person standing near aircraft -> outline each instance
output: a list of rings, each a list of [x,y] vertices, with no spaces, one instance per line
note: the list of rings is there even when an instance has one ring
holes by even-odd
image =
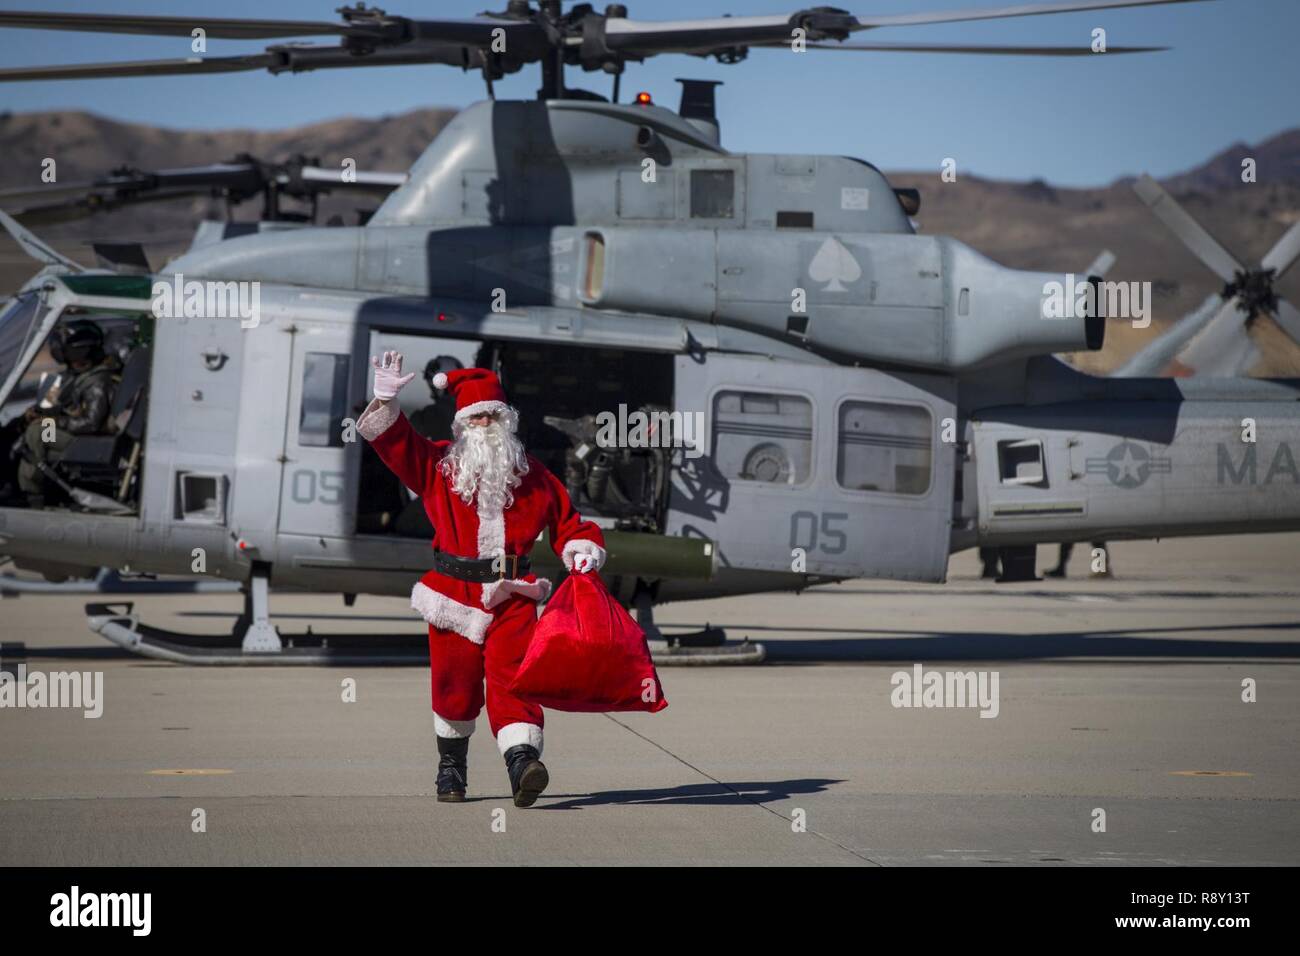
[[[550,594],[551,582],[530,572],[528,553],[542,530],[549,529],[551,546],[569,571],[585,574],[600,568],[606,560],[602,531],[576,511],[562,483],[540,462],[527,454],[516,434],[519,420],[494,372],[482,368],[456,369],[433,377],[435,388],[449,390],[456,402],[451,440],[432,441],[417,433],[393,399],[415,374],[402,375],[402,354],[389,351],[374,359],[374,399],[357,422],[357,429],[393,473],[422,500],[435,531],[434,566],[413,588],[412,605],[429,625],[432,706],[440,758],[437,779],[438,801],[462,802],[466,794],[468,741],[485,702],[489,723],[507,767],[515,806],[531,806],[550,781],[542,761],[543,709],[513,695],[509,689],[527,648],[537,619],[536,605]]]

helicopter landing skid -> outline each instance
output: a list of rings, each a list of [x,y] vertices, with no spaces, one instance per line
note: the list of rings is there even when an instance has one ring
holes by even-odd
[[[763,644],[750,642],[748,637],[739,642],[725,640],[725,633],[721,628],[707,627],[702,630],[683,634],[664,635],[659,638],[647,639],[653,662],[658,666],[706,666],[752,664],[762,663],[767,653]]]
[[[647,588],[639,588],[633,599],[637,623],[645,633],[653,662],[660,666],[708,666],[762,663],[766,655],[765,647],[760,643],[751,643],[747,637],[739,642],[728,642],[723,628],[706,625],[702,630],[669,634],[662,631],[654,621],[652,592]]]
[[[194,665],[292,665],[425,664],[428,659],[427,635],[324,634],[281,635],[268,621],[252,621],[242,616],[229,635],[200,635],[171,631],[142,624],[133,610],[133,602],[87,603],[85,611],[90,629],[128,651],[153,659]]]

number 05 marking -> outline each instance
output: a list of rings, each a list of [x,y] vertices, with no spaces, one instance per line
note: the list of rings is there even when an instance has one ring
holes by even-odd
[[[298,470],[291,477],[291,497],[294,502],[304,504],[318,503],[325,504],[336,504],[341,501],[344,482],[344,473],[335,471],[323,471],[318,474],[310,470]]]
[[[789,543],[792,549],[798,547],[810,552],[815,551],[830,555],[843,554],[847,548],[847,534],[834,525],[848,519],[848,513],[823,513],[819,515],[810,511],[798,511],[791,514],[790,539]],[[802,526],[806,526],[806,537],[804,531]]]

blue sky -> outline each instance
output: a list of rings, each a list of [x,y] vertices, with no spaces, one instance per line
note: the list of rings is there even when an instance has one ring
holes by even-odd
[[[733,67],[690,57],[668,56],[630,67],[624,78],[624,98],[640,88],[675,107],[678,75],[725,80],[718,94],[725,146],[736,151],[847,154],[867,159],[886,169],[937,169],[945,156],[957,159],[958,171],[1008,179],[1042,178],[1063,185],[1094,185],[1146,170],[1160,177],[1191,167],[1236,141],[1255,142],[1300,124],[1300,0],[1217,0],[1211,2],[940,26],[876,30],[856,35],[861,40],[1087,44],[1093,27],[1105,27],[1110,44],[1172,45],[1172,52],[1072,60],[880,53],[752,51],[749,60]],[[177,128],[279,128],[346,115],[375,116],[429,106],[461,107],[484,96],[479,75],[430,66],[321,72],[273,77],[263,72],[220,76],[65,81],[0,85],[0,110],[86,109],[114,118]],[[0,29],[0,62],[7,66],[189,56],[189,40]],[[292,18],[334,20],[339,0],[170,0],[45,0],[51,10]],[[654,2],[628,2],[633,18],[658,19],[790,12],[800,5],[772,0],[662,0]],[[1009,0],[835,0],[858,15],[998,6]],[[465,16],[506,6],[503,0],[379,0],[393,14]],[[498,97],[532,98],[538,84],[535,67],[498,83]],[[264,43],[213,40],[208,56],[260,51]],[[608,78],[571,69],[568,82],[608,93]],[[32,9],[34,0],[0,0],[0,9]]]

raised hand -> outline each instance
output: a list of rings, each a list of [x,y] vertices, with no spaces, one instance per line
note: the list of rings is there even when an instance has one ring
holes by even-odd
[[[402,388],[415,377],[415,372],[401,375],[403,359],[402,353],[394,351],[385,351],[381,359],[372,356],[372,366],[374,370],[374,397],[385,402],[394,399]]]

